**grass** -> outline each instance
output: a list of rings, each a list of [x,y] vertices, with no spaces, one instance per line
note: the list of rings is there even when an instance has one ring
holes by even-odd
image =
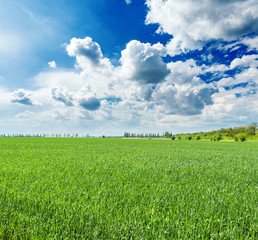
[[[252,142],[163,141],[147,140],[108,139],[22,138],[0,138],[0,239],[257,239],[258,235],[257,230],[257,178],[258,142]]]

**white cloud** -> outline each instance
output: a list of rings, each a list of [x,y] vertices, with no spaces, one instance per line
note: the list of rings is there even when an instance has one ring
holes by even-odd
[[[90,86],[84,86],[80,91],[78,96],[77,97],[78,102],[81,107],[85,109],[90,111],[94,111],[99,109],[101,105],[100,100],[96,97],[96,93],[95,93],[92,91]]]
[[[125,0],[126,4],[128,4],[128,5],[132,3],[132,1],[130,0]]]
[[[67,90],[62,87],[55,87],[51,89],[52,96],[55,100],[63,103],[67,106],[73,106],[73,99],[70,95]]]
[[[51,61],[49,62],[48,63],[49,67],[52,68],[56,68],[57,66],[55,61]]]
[[[245,55],[240,58],[236,58],[231,62],[230,67],[232,69],[239,66],[242,67],[258,67],[258,55],[256,54],[252,54],[254,55]]]
[[[244,56],[231,62],[230,68],[225,65],[199,66],[192,60],[164,63],[162,57],[166,55],[166,48],[161,44],[146,44],[136,41],[130,41],[121,55],[121,66],[112,66],[109,59],[104,58],[99,45],[87,38],[71,41],[69,52],[75,57],[80,68],[41,72],[35,78],[36,90],[28,90],[20,89],[12,93],[6,90],[2,91],[5,101],[17,102],[23,105],[12,104],[13,114],[13,118],[20,124],[27,122],[35,129],[47,129],[48,123],[54,126],[56,130],[64,131],[72,126],[79,129],[92,129],[106,134],[110,131],[122,134],[126,129],[137,130],[143,132],[155,129],[159,132],[172,126],[181,126],[185,125],[192,126],[209,122],[218,123],[226,120],[243,121],[254,121],[258,114],[257,108],[253,104],[258,105],[256,92],[257,80],[256,55]],[[238,66],[246,67],[233,78],[224,78],[216,83],[212,82],[208,84],[201,80],[200,75],[209,72],[215,73],[227,71]],[[39,107],[32,108],[26,112],[27,106],[36,105],[37,102],[43,103]],[[248,83],[246,87],[240,86],[234,87],[235,84]],[[6,121],[0,121],[2,128]],[[240,118],[238,116],[247,116],[248,118]],[[88,47],[87,54],[83,50]],[[96,54],[88,54],[91,50]]]
[[[69,56],[84,57],[88,59],[94,64],[98,64],[103,56],[99,45],[95,41],[94,43],[90,37],[86,37],[85,39],[81,39],[73,38],[71,39],[70,43],[66,48],[69,55]]]
[[[224,64],[215,64],[217,63],[214,64],[209,67],[205,69],[205,72],[223,72],[229,70],[230,70],[230,68]]]
[[[229,91],[223,90],[225,89],[220,89],[219,93],[214,94],[213,98],[214,104],[208,106],[204,109],[203,114],[203,119],[206,121],[220,121],[226,123],[227,121],[232,123],[232,121],[235,122],[243,121],[245,119],[239,119],[240,116],[248,116],[247,122],[256,120],[258,116],[258,98],[257,94],[247,95],[241,97],[237,97],[236,94],[238,90],[233,89]]]
[[[258,68],[256,67],[251,67],[247,69],[235,76],[235,80],[236,78],[240,83],[243,82],[254,83],[255,83],[257,88],[258,83]]]
[[[248,46],[250,50],[255,49],[253,50],[258,50],[258,36],[257,36],[253,38],[246,37],[240,41],[242,43]]]
[[[166,56],[167,54],[165,47],[160,43],[152,45],[148,44],[150,43],[145,44],[135,40],[128,42],[125,50],[122,51],[122,55],[120,60],[122,64],[122,72],[125,77],[143,84],[156,84],[160,82],[164,81],[165,77],[169,74],[169,70],[167,68],[166,64],[162,61],[162,57]]]
[[[77,57],[76,58],[78,64],[82,69],[86,69],[94,67],[94,68],[104,66],[110,65],[110,61],[106,58],[103,58],[103,55],[100,47],[98,43],[94,42],[90,37],[87,37],[83,39],[76,38],[72,38],[70,42],[66,47],[69,56]]]
[[[157,23],[160,25],[158,32],[162,33],[163,32],[173,35],[173,40],[168,44],[168,48],[171,55],[193,49],[201,48],[206,42],[215,39],[221,39],[229,41],[239,38],[247,34],[258,31],[258,5],[257,1],[253,0],[240,1],[240,0],[223,1],[217,0],[208,0],[204,1],[200,0],[187,0],[183,1],[179,0],[170,0],[166,1],[162,0],[147,0],[146,2],[149,9],[146,19],[146,24]]]
[[[242,121],[247,121],[248,119],[248,117],[246,116],[239,116],[239,120]]]
[[[204,72],[204,71],[203,67],[197,66],[195,61],[192,59],[190,59],[184,62],[181,61],[173,62],[168,63],[168,68],[170,69],[171,73],[168,78],[168,81],[171,83],[176,83],[182,85],[180,84],[190,83],[194,81],[198,81],[200,80],[196,78],[196,76]]]
[[[15,91],[11,94],[11,102],[15,103],[19,103],[25,105],[33,106],[35,104],[32,99],[31,96],[31,94],[27,92],[23,89],[19,89]]]
[[[46,103],[51,105],[51,98],[66,105],[72,107],[69,109],[79,109],[84,110],[83,116],[88,111],[90,111],[90,118],[101,119],[105,117],[109,119],[120,119],[120,121],[127,121],[126,118],[132,119],[145,119],[145,114],[146,110],[150,115],[164,114],[183,115],[200,115],[205,106],[212,103],[211,97],[215,91],[210,85],[204,83],[197,75],[203,73],[205,68],[197,66],[194,60],[172,62],[168,64],[163,62],[162,57],[166,55],[166,48],[161,44],[145,44],[138,41],[132,41],[127,44],[126,48],[121,55],[121,66],[115,67],[111,65],[101,64],[101,61],[105,59],[101,52],[100,46],[89,38],[83,39],[72,39],[71,44],[67,46],[67,50],[70,55],[75,56],[77,62],[82,68],[81,72],[69,71],[60,71],[40,73],[36,78],[39,88],[49,89],[49,95],[44,97],[46,99],[50,98]],[[95,54],[88,54],[91,50]],[[106,58],[105,63],[110,62]],[[54,108],[60,108],[56,104]],[[88,49],[86,54],[84,48]],[[86,117],[89,119],[89,112]],[[125,118],[120,116],[128,116]]]
[[[242,88],[245,93],[252,91],[256,91],[254,90],[257,89],[258,81],[258,68],[257,70],[258,64],[258,55],[253,54],[255,55],[244,55],[243,57],[234,59],[231,63],[229,69],[233,69],[237,67],[245,68],[239,73],[234,76],[225,78],[223,78],[214,84],[219,88],[220,87],[227,87],[231,88],[237,85],[246,83],[247,85]]]
[[[230,66],[232,68],[239,66],[242,67],[246,67],[243,71],[235,75],[234,77],[224,78],[217,82],[216,85],[219,91],[213,95],[213,102],[215,103],[207,107],[203,112],[204,119],[209,119],[220,120],[224,119],[229,122],[236,121],[236,122],[243,121],[246,123],[250,123],[251,121],[255,121],[258,117],[258,95],[257,91],[258,79],[257,59],[257,55],[248,55],[238,59],[233,60]]]
[[[210,105],[213,103],[212,99],[212,95],[217,91],[205,84],[197,86],[185,85],[181,86],[175,86],[168,84],[162,84],[153,94],[154,101],[158,104],[162,104],[164,108],[163,110],[165,114],[184,115],[196,115],[201,114],[206,105]]]

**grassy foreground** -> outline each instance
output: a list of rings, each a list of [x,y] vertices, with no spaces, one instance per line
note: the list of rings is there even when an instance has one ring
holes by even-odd
[[[0,239],[141,239],[257,239],[257,210],[258,194],[257,190],[258,142],[218,142],[184,141],[129,140],[121,139],[61,139],[51,138],[0,138]]]

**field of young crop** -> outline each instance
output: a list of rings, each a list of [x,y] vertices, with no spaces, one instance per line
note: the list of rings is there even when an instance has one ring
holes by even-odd
[[[176,141],[104,139],[54,138],[0,138],[0,239],[258,239],[257,228],[258,178],[257,174],[258,164],[258,142],[216,142],[194,141]]]

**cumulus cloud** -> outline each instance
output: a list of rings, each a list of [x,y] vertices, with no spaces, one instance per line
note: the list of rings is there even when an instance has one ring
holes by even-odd
[[[66,45],[66,49],[68,53],[69,57],[70,56],[76,57],[77,62],[79,66],[83,69],[87,69],[91,67],[97,67],[105,65],[110,65],[110,63],[108,59],[107,58],[103,58],[103,55],[100,47],[98,43],[94,42],[91,37],[87,37],[83,39],[77,38],[72,38],[70,42],[70,44]]]
[[[173,35],[173,40],[168,44],[168,48],[171,55],[193,49],[201,48],[206,42],[215,39],[221,39],[229,41],[239,38],[250,33],[258,31],[258,5],[257,1],[251,0],[242,1],[238,0],[225,1],[217,0],[209,0],[205,1],[199,0],[187,0],[183,1],[179,0],[171,0],[167,1],[161,0],[147,0],[146,2],[149,9],[146,19],[146,24],[157,23],[160,25],[158,32],[163,33],[164,32]]]
[[[79,101],[80,106],[87,110],[94,111],[98,109],[99,109],[100,105],[100,101],[94,96],[88,97],[90,96],[86,96],[82,98]]]
[[[73,38],[71,39],[70,43],[66,48],[69,55],[70,56],[83,57],[87,58],[92,62],[95,64],[98,64],[101,58],[103,57],[102,54],[99,44],[95,42],[94,43],[90,37],[86,37],[85,39],[81,39]]]
[[[230,67],[232,69],[239,66],[244,67],[258,67],[258,55],[256,54],[252,54],[254,55],[245,55],[240,58],[236,58],[231,62]]]
[[[156,84],[162,82],[169,73],[166,64],[162,61],[162,57],[166,56],[167,54],[165,47],[160,43],[152,45],[148,43],[146,44],[140,42],[135,40],[128,42],[125,50],[122,51],[122,55],[120,60],[122,64],[122,71],[124,76],[130,79],[138,82],[144,84]]]
[[[245,120],[242,118],[240,119],[241,116],[248,116],[248,120],[249,122],[257,119],[258,113],[258,109],[257,94],[248,94],[238,98],[237,94],[239,91],[239,89],[235,89],[225,90],[222,87],[218,93],[214,94],[213,99],[214,103],[204,109],[202,117],[205,121],[209,120],[216,121],[221,121],[225,124],[228,120],[230,122],[234,121],[236,122]]]
[[[57,101],[62,102],[67,106],[73,106],[73,99],[67,91],[67,90],[61,87],[56,87],[51,89],[51,93],[54,100],[55,99]]]
[[[33,101],[32,100],[31,95],[28,93],[23,89],[19,89],[15,91],[11,94],[11,102],[16,103],[14,102],[19,103],[24,105],[28,105],[30,106],[34,105]]]
[[[130,0],[125,0],[126,4],[128,4],[128,5],[132,3],[132,1]]]
[[[27,105],[35,105],[36,101],[43,103],[40,109],[33,109],[27,114],[16,114],[18,121],[25,121],[24,117],[28,115],[27,121],[34,121],[33,124],[47,126],[50,121],[52,125],[57,122],[69,129],[72,123],[83,126],[87,125],[96,127],[100,125],[107,129],[123,129],[151,126],[150,131],[155,127],[165,127],[186,124],[192,125],[201,121],[218,121],[228,119],[240,119],[239,116],[247,116],[250,121],[257,116],[258,110],[252,104],[257,104],[257,96],[256,91],[258,82],[257,55],[245,55],[232,61],[230,65],[218,64],[210,66],[200,65],[194,59],[165,63],[162,58],[167,54],[166,48],[160,43],[152,45],[134,41],[129,42],[121,54],[121,66],[111,66],[109,59],[104,58],[99,45],[88,38],[83,39],[72,39],[67,48],[68,53],[75,57],[80,69],[48,71],[40,73],[35,77],[36,86],[38,90],[28,92],[23,89],[19,89],[12,94],[11,101]],[[201,76],[207,73],[218,74],[222,79],[215,82],[202,80]],[[231,77],[224,77],[223,73],[236,68],[242,70]],[[238,111],[237,104],[245,104],[243,99],[248,100],[248,110]],[[236,47],[232,45],[230,49]]]
[[[197,66],[196,62],[192,59],[190,59],[184,62],[182,61],[172,62],[168,63],[168,69],[169,67],[171,73],[168,78],[167,80],[171,83],[176,83],[181,85],[183,84],[192,83],[196,81],[200,81],[200,79],[198,79],[195,77],[204,72],[204,70],[202,66]]]
[[[167,66],[171,73],[166,77],[166,81],[165,81],[158,85],[152,93],[151,97],[151,101],[160,109],[162,109],[163,113],[166,114],[187,116],[193,115],[197,115],[201,114],[204,108],[209,105],[213,104],[212,95],[217,92],[216,87],[210,84],[206,83],[197,76],[204,73],[207,71],[208,67],[204,65],[199,67],[193,59],[190,59],[184,62],[180,61],[174,62],[170,62]]]
[[[140,95],[141,100],[149,101],[151,98],[152,94],[154,90],[152,87],[147,85],[148,86],[144,86],[140,88],[139,97]]]
[[[49,67],[52,68],[56,68],[57,66],[55,61],[51,61],[49,62],[48,63]]]
[[[258,36],[257,36],[253,38],[246,37],[240,41],[242,43],[248,46],[250,50],[255,49],[253,50],[258,50]]]
[[[197,86],[186,85],[182,86],[177,86],[169,84],[162,84],[153,94],[153,99],[158,105],[161,104],[163,105],[164,109],[163,109],[166,114],[189,115],[196,115],[201,114],[206,105],[210,105],[213,103],[212,99],[212,95],[217,91],[207,85]]]
[[[100,101],[96,96],[96,94],[92,91],[90,86],[86,86],[81,89],[79,94],[77,98],[78,100],[79,105],[83,108],[90,111],[94,111],[99,109],[101,105],[100,102]]]
[[[93,113],[96,119],[100,114],[109,118],[114,115],[115,109],[120,109],[123,116],[125,110],[120,106],[126,106],[126,113],[136,116],[142,111],[157,111],[163,107],[163,114],[186,115],[195,115],[200,114],[207,105],[212,104],[211,96],[216,92],[212,87],[205,83],[197,76],[205,71],[204,66],[198,66],[194,60],[172,62],[168,64],[163,62],[162,58],[167,54],[165,47],[160,43],[152,45],[148,43],[146,44],[134,40],[128,43],[125,50],[122,51],[120,62],[122,66],[112,67],[112,71],[104,65],[100,65],[96,68],[90,67],[83,69],[81,73],[75,76],[71,73],[57,74],[55,71],[48,76],[45,75],[40,77],[40,81],[44,80],[50,86],[54,83],[73,90],[73,96],[62,88],[56,88],[52,89],[52,98],[69,106],[73,103],[74,107],[78,107],[93,112],[98,109],[97,114]],[[119,99],[119,101],[109,101],[105,102],[105,99]],[[99,55],[100,59],[104,59],[102,55]],[[80,57],[80,52],[75,54]],[[134,109],[138,109],[136,114]]]
[[[241,92],[237,92],[242,95],[254,93],[257,91],[258,79],[258,56],[257,54],[254,54],[250,55],[245,55],[240,58],[235,58],[231,63],[229,67],[229,69],[233,69],[237,68],[242,70],[233,76],[229,77],[224,77],[215,83],[214,83],[218,88],[222,87],[230,89],[234,89],[241,90]]]

